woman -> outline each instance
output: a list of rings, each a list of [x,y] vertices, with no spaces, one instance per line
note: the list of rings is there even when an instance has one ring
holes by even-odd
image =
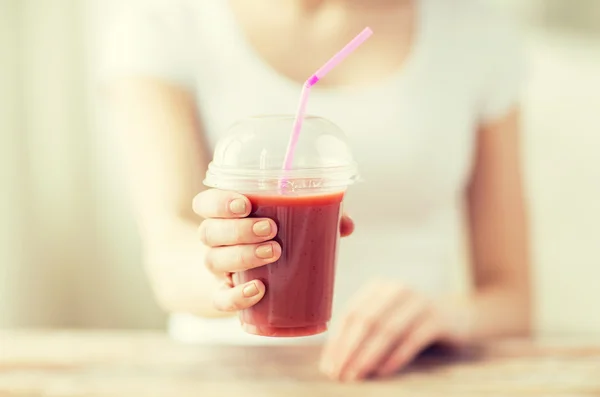
[[[245,337],[235,319],[235,311],[255,305],[266,292],[260,280],[234,287],[227,281],[229,273],[270,263],[278,259],[282,249],[272,239],[277,231],[272,220],[247,219],[251,205],[245,196],[231,192],[204,189],[201,184],[216,140],[235,120],[257,114],[294,113],[302,82],[366,25],[372,28],[375,35],[313,90],[308,111],[336,122],[349,135],[365,182],[351,188],[345,204],[354,221],[345,216],[341,232],[351,234],[355,222],[354,243],[341,246],[334,307],[334,327],[323,348],[322,370],[335,379],[354,380],[393,374],[431,343],[462,344],[489,338],[528,334],[530,326],[530,300],[525,212],[519,167],[519,118],[518,95],[521,72],[517,36],[504,20],[471,0],[252,0],[170,0],[134,8],[109,28],[105,72],[123,146],[149,274],[159,303],[172,314],[171,332],[180,339],[233,343],[268,343],[271,339]],[[472,290],[466,297],[452,297],[450,273],[460,233],[461,204],[466,203],[472,267]]]

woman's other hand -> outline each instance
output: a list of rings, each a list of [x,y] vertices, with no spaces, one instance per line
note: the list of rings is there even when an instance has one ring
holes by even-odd
[[[341,321],[337,330],[333,332],[324,349],[321,364],[322,370],[333,379],[347,381],[356,381],[371,376],[388,376],[403,368],[422,351],[433,343],[448,339],[449,331],[448,322],[435,304],[424,296],[411,290],[400,283],[377,281],[369,284],[358,293]]]
[[[222,281],[221,285],[213,295],[213,304],[218,311],[235,311],[245,309],[258,303],[265,293],[265,285],[259,280],[254,280],[237,286],[233,286],[230,274],[261,266],[274,262],[279,259],[281,252],[281,246],[276,242],[272,240],[277,234],[277,226],[273,220],[264,218],[247,218],[251,211],[251,204],[248,198],[238,193],[214,189],[210,189],[198,194],[193,201],[193,207],[195,212],[204,219],[199,228],[200,239],[208,248],[206,252],[204,264],[210,272]]]

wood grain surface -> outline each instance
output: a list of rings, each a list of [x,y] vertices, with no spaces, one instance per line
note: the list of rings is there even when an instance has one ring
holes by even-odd
[[[261,347],[185,345],[174,342],[161,333],[135,332],[0,332],[0,397],[66,396],[72,397],[109,396],[173,396],[224,397],[235,396],[268,397],[315,397],[458,396],[600,396],[600,341],[566,340],[543,341],[539,340],[504,340],[455,352],[429,351],[409,368],[393,378],[354,384],[339,384],[325,379],[317,370],[319,346],[277,346]]]

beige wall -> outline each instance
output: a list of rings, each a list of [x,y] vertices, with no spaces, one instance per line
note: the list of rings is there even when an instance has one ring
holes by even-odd
[[[2,184],[1,204],[2,218],[0,262],[0,326],[156,326],[162,323],[145,282],[131,228],[124,246],[112,241],[127,228],[126,222],[106,226],[105,219],[114,219],[121,204],[114,205],[99,171],[99,147],[92,117],[94,106],[90,106],[84,18],[85,2],[78,0],[8,0],[0,2],[0,83],[0,121]]]
[[[77,20],[72,12],[43,6],[40,2],[12,0],[0,2],[1,28],[8,30],[1,35],[7,45],[3,47],[1,66],[4,70],[0,73],[7,82],[7,90],[0,90],[0,100],[8,107],[0,106],[7,113],[2,117],[3,163],[9,185],[3,189],[7,222],[2,241],[8,245],[2,252],[1,270],[7,275],[2,282],[7,286],[0,291],[2,303],[9,306],[2,313],[4,323],[60,324],[68,315],[68,296],[62,285],[69,271],[71,253],[61,248],[73,225],[71,213],[67,213],[73,198],[74,181],[70,172],[63,172],[73,158],[72,153],[67,153],[72,145],[77,145],[77,141],[65,139],[70,130],[77,129],[85,109],[72,100],[74,86],[70,81],[63,85],[66,75],[69,79],[76,78],[77,61],[70,41],[51,41],[52,37],[61,37]],[[51,266],[46,266],[41,259],[46,256],[52,258]],[[37,302],[56,302],[51,307]]]
[[[531,195],[537,294],[539,314],[539,325],[542,330],[554,332],[579,331],[600,332],[600,311],[597,307],[600,302],[600,205],[600,136],[600,41],[585,42],[573,37],[541,35],[532,37],[530,48],[532,74],[526,97],[527,114],[526,131],[528,182]]]
[[[13,134],[8,132],[17,130],[19,115],[18,106],[13,96],[18,92],[19,64],[15,60],[14,55],[20,45],[15,34],[19,22],[13,18],[17,5],[15,1],[5,3],[0,9],[0,88],[0,141],[0,180],[3,186],[3,192],[0,196],[0,256],[0,324],[6,324],[14,318],[15,305],[13,301],[15,285],[11,281],[14,277],[14,264],[19,263],[18,237],[14,231],[17,225],[18,218],[13,209],[13,204],[17,199],[19,187],[17,174],[14,169],[18,161],[18,147],[13,141]]]
[[[90,326],[133,327],[161,326],[163,319],[153,304],[140,264],[138,242],[120,185],[118,165],[111,162],[110,144],[95,122],[96,105],[86,78],[98,56],[91,41],[84,47],[85,38],[93,37],[95,27],[116,0],[54,0],[51,8],[46,0],[5,0],[0,3],[0,136],[0,170],[6,194],[0,195],[0,214],[3,220],[0,232],[0,325]],[[600,332],[600,243],[600,159],[596,157],[600,147],[600,39],[592,39],[593,34],[575,36],[569,28],[553,35],[538,27],[530,34],[528,47],[532,65],[531,82],[527,88],[525,102],[527,113],[525,134],[527,178],[532,206],[535,276],[539,329],[546,334],[569,332],[585,333]],[[555,21],[541,0],[526,2],[500,2],[529,21]],[[593,12],[581,12],[587,19]]]

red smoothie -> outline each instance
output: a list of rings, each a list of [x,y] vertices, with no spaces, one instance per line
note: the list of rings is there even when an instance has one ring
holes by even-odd
[[[249,333],[265,336],[304,336],[317,334],[326,331],[328,322],[331,317],[336,255],[336,249],[339,233],[340,212],[343,193],[339,193],[308,196],[269,196],[247,195],[252,204],[251,217],[265,217],[273,219],[279,228],[275,240],[281,244],[282,254],[279,260],[271,264],[247,271],[233,274],[233,280],[236,285],[256,279],[263,281],[266,286],[266,294],[257,305],[240,313],[240,319],[244,330]]]

